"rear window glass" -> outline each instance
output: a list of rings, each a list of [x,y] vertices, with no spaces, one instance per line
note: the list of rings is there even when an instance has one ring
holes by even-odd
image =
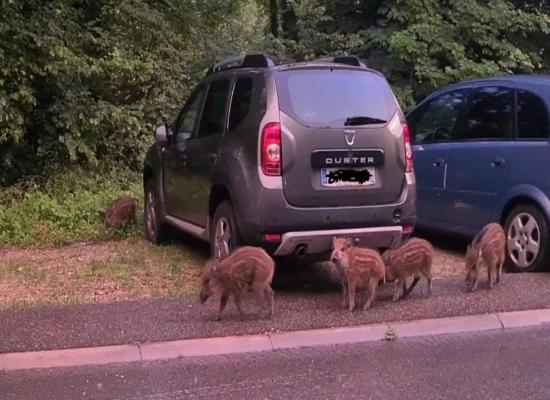
[[[314,127],[343,127],[347,118],[352,117],[363,116],[388,121],[397,109],[389,85],[384,78],[374,73],[333,68],[290,70],[277,72],[276,77],[280,109],[304,125]]]

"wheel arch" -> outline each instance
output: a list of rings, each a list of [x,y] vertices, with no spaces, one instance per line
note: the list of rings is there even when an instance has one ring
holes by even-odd
[[[160,151],[157,145],[152,145],[149,149],[146,156],[143,168],[142,179],[144,195],[146,190],[146,185],[152,180],[154,183],[161,214],[163,217],[166,213],[166,209],[163,182],[163,174],[161,156]]]
[[[224,201],[232,201],[232,197],[228,188],[224,185],[218,183],[213,186],[210,192],[208,214],[209,218],[208,219],[210,223],[219,204],[220,204]]]
[[[520,185],[514,188],[504,195],[497,208],[494,220],[499,221],[503,226],[509,213],[518,205],[527,203],[537,207],[543,214],[550,224],[550,201],[546,195],[538,188],[536,186],[524,184],[525,185]]]
[[[143,172],[143,187],[145,188],[147,184],[150,180],[154,178],[153,169],[150,165],[146,164],[144,167]]]

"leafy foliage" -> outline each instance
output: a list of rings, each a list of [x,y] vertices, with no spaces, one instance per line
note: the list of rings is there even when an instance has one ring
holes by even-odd
[[[441,1],[437,0],[342,0],[337,2],[326,0],[295,0],[289,2],[296,17],[296,24],[289,29],[290,39],[282,40],[284,49],[292,58],[305,59],[343,52],[355,53],[367,59],[369,65],[382,71],[393,85],[396,93],[405,109],[410,109],[416,101],[438,87],[454,82],[471,78],[516,73],[529,73],[549,70],[550,17],[546,14],[549,10],[547,2],[522,2],[466,0]]]
[[[6,187],[0,192],[0,243],[27,244],[37,240],[55,243],[103,237],[102,218],[105,206],[118,195],[131,192],[140,198],[138,173],[155,124],[173,119],[191,89],[209,66],[219,59],[246,51],[263,50],[282,60],[307,60],[329,55],[352,53],[362,56],[372,66],[387,75],[405,111],[434,89],[446,84],[471,78],[504,74],[549,72],[550,66],[550,3],[545,0],[529,1],[509,0],[213,0],[0,0],[0,186]]]
[[[415,101],[441,85],[473,77],[509,73],[547,71],[550,63],[548,1],[464,0],[447,1],[433,0],[234,0],[230,2],[223,0],[58,0],[5,0],[0,3],[0,164],[2,168],[0,184],[6,185],[29,175],[50,176],[59,166],[74,165],[93,167],[108,164],[139,170],[154,125],[173,118],[189,91],[208,66],[221,58],[248,50],[267,50],[281,59],[303,60],[332,54],[355,53],[365,57],[370,64],[388,76],[405,108],[410,108]]]
[[[140,174],[121,171],[106,172],[98,176],[91,175],[84,171],[60,171],[45,182],[34,182],[12,187],[1,192],[0,201],[0,245],[15,245],[19,246],[38,245],[57,245],[81,241],[108,239],[138,235],[142,230],[142,201],[140,201],[136,216],[136,221],[120,231],[110,231],[103,227],[104,214],[108,205],[123,195],[130,195],[140,199],[142,195]]]
[[[365,31],[365,37],[375,50],[383,53],[385,57],[382,68],[394,82],[407,82],[414,97],[421,97],[438,87],[454,82],[477,77],[516,73],[529,73],[549,68],[542,64],[542,53],[545,49],[532,40],[537,33],[548,35],[550,26],[548,16],[520,10],[505,1],[495,1],[483,2],[475,0],[445,1],[437,1],[413,0],[409,1],[393,0],[386,2],[380,9],[376,26]]]
[[[0,12],[0,154],[3,172],[0,182],[5,184],[28,174],[44,174],[43,169],[62,164],[75,164],[94,166],[107,162],[138,169],[143,158],[144,150],[151,141],[152,126],[162,120],[172,118],[192,85],[216,59],[253,46],[264,26],[254,2],[216,0],[208,1],[86,0],[22,0],[18,1],[2,1]]]

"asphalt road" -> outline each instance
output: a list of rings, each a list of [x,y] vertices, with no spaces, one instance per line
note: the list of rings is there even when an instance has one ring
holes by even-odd
[[[549,399],[550,392],[550,325],[539,328],[470,334],[436,336],[411,339],[399,339],[393,342],[375,342],[353,345],[330,346],[273,352],[178,360],[141,364],[122,364],[99,367],[13,372],[0,374],[0,398],[5,399],[137,399],[150,400],[173,399],[330,399],[517,399]]]

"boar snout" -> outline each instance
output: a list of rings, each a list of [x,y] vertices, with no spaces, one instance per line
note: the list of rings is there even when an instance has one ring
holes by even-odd
[[[330,258],[331,262],[336,263],[338,261],[337,252],[335,251],[333,251]]]

